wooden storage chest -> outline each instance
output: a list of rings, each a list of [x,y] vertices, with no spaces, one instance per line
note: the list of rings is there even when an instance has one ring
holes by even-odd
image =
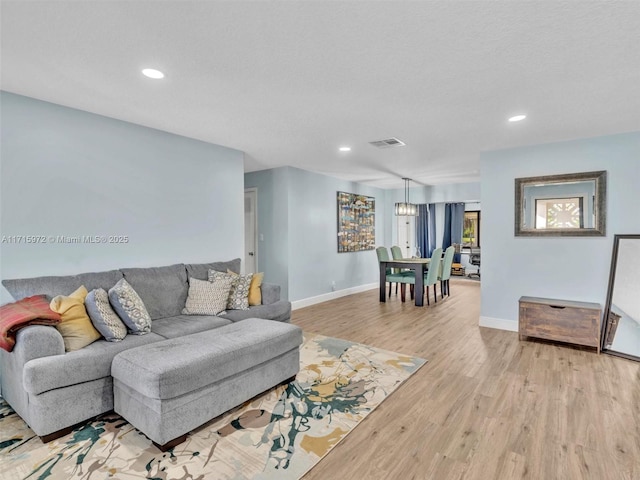
[[[522,296],[519,301],[519,334],[521,339],[527,336],[585,346],[596,347],[598,353],[600,352],[601,320],[601,305],[594,303]]]
[[[457,276],[464,276],[465,274],[465,267],[461,266],[463,265],[459,263],[453,263],[452,265],[452,269],[451,274]]]

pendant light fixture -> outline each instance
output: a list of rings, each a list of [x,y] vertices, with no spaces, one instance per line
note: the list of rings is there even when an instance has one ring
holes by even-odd
[[[401,178],[405,183],[405,202],[400,202],[395,204],[395,214],[398,216],[418,216],[418,210],[417,205],[409,202],[409,182],[412,180],[408,178]]]

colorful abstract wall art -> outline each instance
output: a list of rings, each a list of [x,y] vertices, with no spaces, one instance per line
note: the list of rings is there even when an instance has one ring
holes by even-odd
[[[338,245],[338,253],[353,252],[375,249],[375,198],[369,196],[337,191],[337,207],[338,229],[337,237]]]

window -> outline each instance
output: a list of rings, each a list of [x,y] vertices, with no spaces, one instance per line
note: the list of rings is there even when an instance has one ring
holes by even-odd
[[[536,199],[535,211],[536,219],[536,229],[552,229],[557,228],[561,229],[578,228],[584,228],[583,211],[583,201],[582,197],[568,198]]]
[[[480,247],[480,211],[466,211],[464,215],[463,234],[462,242],[464,247]]]

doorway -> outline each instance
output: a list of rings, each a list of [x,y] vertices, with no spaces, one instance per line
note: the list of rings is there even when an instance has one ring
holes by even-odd
[[[402,249],[403,257],[406,258],[411,258],[416,252],[415,216],[397,216],[397,245]]]
[[[257,252],[258,243],[257,239],[258,235],[257,214],[257,188],[247,188],[244,194],[244,225],[245,233],[244,242],[245,246],[244,265],[244,274],[257,273],[258,261],[258,250]]]

